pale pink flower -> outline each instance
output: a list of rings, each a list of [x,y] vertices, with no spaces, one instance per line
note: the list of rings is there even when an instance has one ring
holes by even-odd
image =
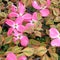
[[[41,15],[41,16],[46,17],[50,14],[50,12],[48,8],[49,7],[51,3],[50,0],[47,0],[46,2],[46,6],[38,5],[39,4],[35,1],[32,1],[32,5],[34,8],[39,10]]]
[[[14,33],[14,41],[13,39],[14,43],[18,40],[20,40],[21,45],[24,47],[25,47],[29,44],[29,40],[27,36],[25,36],[21,33],[20,33],[15,30]]]
[[[27,57],[25,56],[20,56],[18,59],[16,56],[13,52],[9,52],[7,55],[6,60],[27,60]]]
[[[6,19],[5,23],[9,25],[11,28],[9,29],[7,34],[9,35],[16,29],[18,31],[23,33],[25,29],[25,26],[22,25],[23,19],[20,17],[18,17],[15,21],[8,19]]]
[[[59,48],[60,44],[60,34],[58,30],[54,28],[50,28],[49,32],[49,36],[54,40],[51,41],[51,45],[54,46],[58,46]]]

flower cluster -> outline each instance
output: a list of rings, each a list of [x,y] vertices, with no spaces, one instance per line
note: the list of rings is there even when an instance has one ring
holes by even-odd
[[[17,7],[13,5],[10,7],[11,12],[8,14],[9,19],[6,19],[5,22],[6,24],[10,26],[10,27],[7,33],[8,36],[13,35],[14,36],[13,39],[14,43],[18,40],[20,40],[22,46],[24,46],[24,47],[28,45],[29,41],[28,37],[26,36],[24,36],[24,32],[31,27],[34,26],[34,23],[32,23],[37,21],[37,12],[35,12],[31,15],[30,13],[25,13],[25,9],[26,11],[25,7],[22,2],[19,2],[18,5],[18,7]],[[23,22],[27,22],[26,23],[24,26]],[[15,18],[15,20],[10,19],[12,18]]]
[[[22,47],[23,46],[27,46],[29,42],[29,40],[27,36],[23,36],[25,35],[23,33],[29,28],[35,25],[34,24],[33,22],[36,22],[38,20],[37,17],[37,12],[35,12],[32,14],[25,12],[26,10],[25,6],[21,1],[19,2],[18,3],[18,7],[16,7],[16,6],[12,4],[11,8],[10,6],[10,11],[11,11],[8,15],[9,19],[6,19],[5,23],[9,25],[10,27],[7,33],[8,36],[12,34],[13,34],[14,38],[14,42],[17,42],[15,41],[19,39],[21,42]],[[40,5],[42,6],[38,5],[38,3],[37,2],[33,0],[32,2],[32,6],[36,9],[38,9],[43,17],[45,17],[49,15],[49,11],[48,8],[50,5],[50,0],[47,0],[46,5],[47,6]],[[15,20],[11,20],[11,18],[17,18]],[[26,23],[24,26],[23,22],[27,22]]]

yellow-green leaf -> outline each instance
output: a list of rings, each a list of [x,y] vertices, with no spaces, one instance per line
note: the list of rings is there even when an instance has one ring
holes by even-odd
[[[51,59],[54,60],[58,60],[58,55],[55,53],[50,53],[51,55]]]
[[[12,52],[16,53],[20,53],[22,49],[22,47],[21,47],[16,46],[12,48]]]
[[[23,52],[26,56],[32,56],[34,52],[34,50],[35,49],[31,48],[28,47],[24,49]]]

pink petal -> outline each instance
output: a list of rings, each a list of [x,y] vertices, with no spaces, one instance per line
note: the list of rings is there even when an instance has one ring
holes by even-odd
[[[19,1],[18,10],[19,14],[23,15],[25,11],[25,6],[20,2]]]
[[[17,7],[16,6],[12,4],[12,7],[11,5],[10,9],[12,12],[16,12],[17,11]]]
[[[25,56],[21,56],[17,59],[20,60],[27,60],[27,57]]]
[[[59,34],[58,30],[54,28],[50,28],[49,32],[49,36],[52,38],[57,38]]]
[[[13,28],[9,28],[8,32],[7,33],[8,37],[9,36],[12,34],[13,30]]]
[[[14,21],[18,24],[22,24],[23,22],[23,21],[22,17],[19,17]]]
[[[28,13],[25,14],[21,17],[24,19],[28,19],[26,20],[32,19],[32,15]]]
[[[32,18],[32,20],[37,20],[37,12],[34,12]]]
[[[13,37],[13,41],[15,45],[18,39],[15,37]]]
[[[9,19],[10,18],[14,17],[18,17],[19,16],[18,13],[14,12],[12,12],[8,14]]]
[[[29,44],[29,38],[28,40],[27,36],[23,36],[20,38],[21,44],[24,48],[25,47]]]
[[[41,11],[40,9],[41,16],[46,17],[50,14],[50,11],[47,9],[42,9]]]
[[[7,54],[6,60],[17,60],[16,55],[14,53],[10,52]]]
[[[46,6],[49,7],[51,5],[51,1],[49,0],[47,0]]]
[[[12,26],[14,23],[15,22],[9,19],[6,19],[5,23],[10,26],[12,27]]]
[[[16,29],[20,32],[23,33],[25,30],[25,26],[22,25],[18,25],[20,26]]]
[[[60,47],[60,39],[55,39],[51,41],[51,45],[53,46]]]
[[[13,35],[17,37],[18,35],[22,35],[22,33],[20,33],[16,30],[14,28],[14,34]]]
[[[32,6],[36,9],[41,9],[40,5],[37,5],[39,4],[35,1],[32,1]]]
[[[32,23],[27,23],[25,27],[25,30],[29,30],[27,29],[33,28],[34,24]]]

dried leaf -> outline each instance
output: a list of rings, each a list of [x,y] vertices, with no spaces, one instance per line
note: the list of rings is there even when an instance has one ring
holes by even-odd
[[[50,25],[55,23],[54,22],[53,20],[47,20],[46,25]]]
[[[36,52],[38,53],[35,53],[39,56],[43,56],[47,51],[47,50],[44,46],[40,46],[42,47],[37,48]]]
[[[60,32],[60,23],[56,25],[56,27]]]
[[[58,55],[55,53],[50,53],[51,55],[51,59],[54,60],[58,60]]]
[[[59,14],[59,9],[55,8],[53,10],[53,14],[56,16],[60,15]]]
[[[34,31],[35,36],[37,36],[41,37],[41,32],[37,31]]]
[[[60,16],[57,16],[54,20],[54,22],[60,22]]]
[[[45,54],[42,58],[42,60],[52,60]]]
[[[0,25],[0,34],[2,31],[2,27]]]

